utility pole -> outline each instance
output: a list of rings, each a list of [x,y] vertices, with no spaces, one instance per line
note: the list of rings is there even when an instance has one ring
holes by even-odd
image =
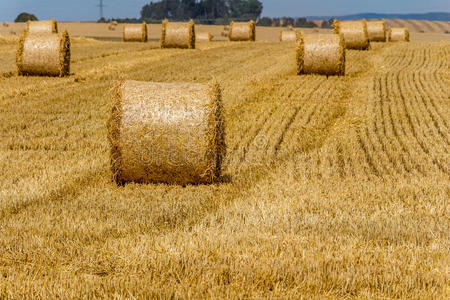
[[[104,12],[103,10],[105,6],[103,3],[103,0],[99,0],[99,5],[98,5],[100,12],[100,19],[103,19],[104,17]]]

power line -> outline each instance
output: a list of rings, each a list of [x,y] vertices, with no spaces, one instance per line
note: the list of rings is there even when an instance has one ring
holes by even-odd
[[[103,4],[103,0],[99,0],[99,3],[98,8],[99,6],[100,19],[103,19],[104,17],[104,7],[107,7]]]

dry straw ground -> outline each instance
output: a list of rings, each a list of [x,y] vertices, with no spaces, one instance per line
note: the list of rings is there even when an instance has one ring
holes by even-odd
[[[450,42],[416,42],[412,34],[412,43],[373,43],[370,51],[347,51],[346,76],[296,75],[294,43],[267,42],[245,43],[198,43],[196,50],[160,49],[157,42],[131,44],[73,39],[71,76],[62,78],[16,76],[14,57],[16,45],[8,42],[0,45],[0,174],[0,298],[22,299],[33,295],[37,298],[141,298],[145,295],[164,298],[257,298],[264,297],[371,298],[446,299],[449,295],[449,267],[450,129]],[[224,163],[225,178],[222,184],[193,186],[137,185],[116,186],[111,180],[106,124],[113,104],[109,93],[114,81],[122,75],[128,79],[145,81],[206,83],[215,78],[222,86],[228,150]],[[276,42],[280,29],[272,31]]]

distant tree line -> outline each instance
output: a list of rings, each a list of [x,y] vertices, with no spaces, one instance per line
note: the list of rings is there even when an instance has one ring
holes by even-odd
[[[262,26],[283,27],[296,27],[311,28],[318,27],[317,24],[304,18],[297,18],[295,19],[290,17],[276,18],[275,18],[264,17],[259,20],[258,19],[257,25]]]
[[[163,0],[155,2],[151,2],[142,7],[141,12],[141,19],[150,21],[155,20],[169,19],[176,20],[187,20],[192,19],[204,21],[200,23],[216,23],[216,20],[226,20],[230,19],[243,20],[254,20],[258,19],[262,12],[263,6],[260,0],[174,0]]]
[[[197,24],[215,24],[219,25],[228,24],[231,20],[238,21],[244,21],[255,20],[259,26],[288,27],[286,26],[308,28],[318,27],[317,24],[304,18],[292,18],[288,17],[278,18],[260,17],[263,9],[263,4],[258,0],[162,0],[158,1],[153,1],[143,6],[141,10],[141,14],[140,18],[113,19],[109,20],[102,19],[98,22],[105,22],[116,21],[120,23],[138,23],[144,21],[148,23],[159,23],[164,19],[179,21],[194,19]],[[325,20],[322,24],[322,28],[330,28],[332,24]]]

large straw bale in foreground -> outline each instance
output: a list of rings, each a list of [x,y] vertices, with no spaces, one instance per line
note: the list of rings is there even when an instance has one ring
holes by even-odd
[[[281,31],[280,34],[280,42],[295,42],[297,37],[297,32],[292,30],[293,31]]]
[[[147,42],[148,38],[148,34],[147,25],[145,22],[141,24],[125,24],[123,28],[123,41],[126,42]]]
[[[51,19],[53,20],[41,21],[28,21],[27,24],[27,30],[29,34],[35,34],[54,33],[58,33],[57,23],[55,19]]]
[[[169,22],[167,19],[162,22],[161,48],[180,48],[195,49],[195,39],[196,41],[195,32],[195,26],[194,21],[184,22]]]
[[[228,36],[230,41],[255,41],[256,37],[256,28],[254,20],[249,22],[231,22],[229,29]]]
[[[335,20],[333,25],[334,27],[334,32],[338,34],[342,34],[344,38],[345,42],[346,49],[366,50],[370,46],[367,28],[367,24],[366,20],[352,21],[343,21]]]
[[[36,34],[30,35],[25,30],[20,40],[16,57],[17,66],[19,75],[33,75],[56,76],[64,76],[69,74],[70,70],[70,40],[68,32],[66,30],[62,35],[54,34]]]
[[[126,81],[118,84],[115,89],[114,98],[115,103],[108,125],[108,136],[111,147],[111,166],[115,181],[119,184],[127,182],[146,183],[191,184],[207,184],[215,182],[220,177],[222,160],[225,154],[224,131],[224,123],[222,115],[221,93],[219,85],[215,83],[209,85],[186,83],[162,83]]]
[[[196,33],[196,41],[201,42],[211,42],[213,38],[212,34],[209,32],[199,32],[201,33]]]
[[[374,21],[367,21],[367,27],[369,39],[370,42],[386,42],[386,25],[385,20],[378,20]]]
[[[342,35],[334,34],[307,34],[297,33],[297,58],[298,74],[312,74],[335,75],[345,75],[345,43]]]
[[[408,28],[391,28],[390,26],[388,33],[388,41],[391,42],[397,42],[401,41],[408,42],[410,41]]]

